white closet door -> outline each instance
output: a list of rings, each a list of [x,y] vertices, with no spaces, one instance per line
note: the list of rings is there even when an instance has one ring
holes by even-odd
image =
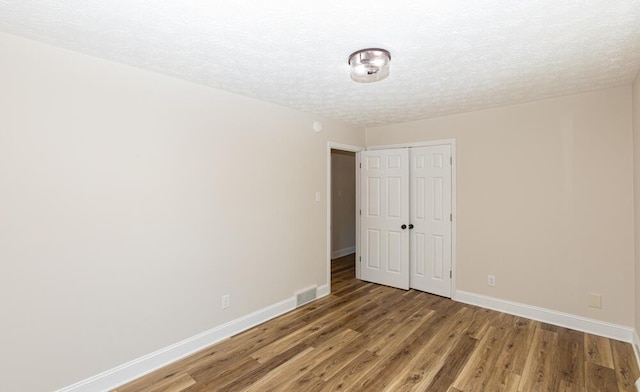
[[[452,186],[451,145],[439,145],[426,147],[412,148],[410,154],[411,168],[410,223],[414,226],[410,231],[410,242],[411,246],[410,257],[410,287],[427,292],[446,297],[451,297],[451,280],[452,224],[451,220],[452,204],[451,190]]]
[[[409,222],[409,154],[407,149],[393,149],[389,150],[366,151],[361,154],[361,279],[367,281],[404,289],[409,289],[409,231],[407,226]]]

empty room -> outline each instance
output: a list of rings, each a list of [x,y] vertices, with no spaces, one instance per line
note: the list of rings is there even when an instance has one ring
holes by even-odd
[[[639,391],[640,385],[640,2],[636,0],[444,1],[353,1],[0,0],[0,390],[13,392],[378,391]]]

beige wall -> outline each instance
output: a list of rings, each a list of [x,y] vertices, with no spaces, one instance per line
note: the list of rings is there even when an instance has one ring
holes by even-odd
[[[634,286],[633,239],[633,164],[630,86],[402,124],[367,129],[367,146],[456,138],[457,144],[457,289],[628,326],[633,326]],[[604,297],[602,311],[586,307],[588,292],[599,293]],[[487,274],[496,275],[497,285],[492,288],[487,285]]]
[[[635,325],[636,333],[640,335],[640,73],[637,74],[633,86],[633,118],[634,174],[634,199],[635,203],[634,207],[635,215]]]
[[[355,153],[336,150],[332,150],[331,156],[332,164],[331,168],[332,170],[331,225],[331,237],[332,252],[343,250],[348,248],[355,247],[356,243],[355,238],[355,204],[355,180],[355,168],[356,162],[355,157]]]
[[[0,286],[2,390],[12,391],[44,391],[62,387],[290,297],[298,289],[326,283],[326,195],[327,141],[364,145],[364,129],[331,120],[0,33]],[[220,296],[229,292],[232,308],[220,311]],[[311,122],[321,119],[324,130],[315,134]],[[315,191],[321,191],[322,201],[315,203]]]

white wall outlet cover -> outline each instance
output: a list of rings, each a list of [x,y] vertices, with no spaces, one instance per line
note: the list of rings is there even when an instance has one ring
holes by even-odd
[[[602,298],[601,294],[593,293],[589,293],[588,300],[588,306],[592,308],[599,309],[603,308],[602,307]]]
[[[312,126],[314,131],[317,132],[323,131],[322,130],[322,123],[317,121],[315,122],[314,122]]]

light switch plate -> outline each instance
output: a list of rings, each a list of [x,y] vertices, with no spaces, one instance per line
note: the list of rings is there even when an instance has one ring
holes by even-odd
[[[230,305],[230,295],[228,294],[226,294],[221,297],[221,308],[224,309],[228,308]]]

